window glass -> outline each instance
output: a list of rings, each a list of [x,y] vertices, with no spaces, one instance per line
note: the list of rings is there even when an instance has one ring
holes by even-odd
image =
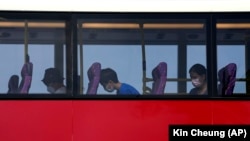
[[[13,21],[0,21],[0,37],[1,41],[0,45],[1,63],[0,67],[2,71],[2,77],[1,84],[0,93],[4,94],[9,93],[14,93],[37,94],[66,93],[65,78],[67,77],[64,75],[65,69],[65,56],[63,47],[65,46],[65,26],[64,22],[60,21],[46,21],[24,20]],[[53,68],[57,71],[52,71],[51,77],[46,79],[46,86],[43,82],[45,73],[44,71],[49,68]],[[49,93],[47,86],[53,87]]]
[[[218,20],[216,25],[217,29],[217,58],[218,80],[218,91],[219,95],[232,94],[243,94],[250,93],[247,90],[247,81],[246,77],[247,71],[250,67],[248,59],[249,51],[249,34],[248,30],[249,26],[249,20],[228,19],[226,20]]]
[[[114,23],[114,18],[111,23],[106,21],[104,24],[101,19],[99,20],[95,20],[95,22],[78,22],[82,26],[78,29],[79,31],[78,62],[79,82],[80,86],[79,91],[80,94],[86,94],[109,95],[116,95],[117,93],[124,94],[130,94],[130,88],[119,89],[126,84],[127,84],[137,91],[137,94],[142,94],[142,66],[140,38],[141,38],[140,33],[139,24],[135,23],[126,23],[120,22]],[[101,67],[101,69],[112,69],[116,73],[118,81],[117,83],[113,78],[111,86],[105,81],[104,88],[99,82],[104,79],[96,81],[96,77],[100,77],[95,74],[100,70],[95,67],[91,70],[91,66],[97,62]],[[104,89],[107,85],[116,89],[112,92],[109,92]],[[122,85],[117,85],[119,83]],[[87,73],[90,71],[90,74]]]
[[[183,95],[189,94],[190,90],[195,87],[191,84],[190,79],[189,70],[191,66],[198,63],[203,65],[206,69],[206,34],[205,22],[201,19],[197,20],[191,19],[184,20],[176,19],[163,19],[159,20],[155,19],[145,23],[143,28],[144,36],[144,41],[146,48],[146,61],[147,71],[146,69],[147,78],[151,78],[151,82],[147,82],[147,87],[154,89],[153,83],[159,86],[158,82],[160,83],[160,79],[157,81],[153,81],[152,70],[161,62],[167,63],[167,77],[166,84],[164,90],[164,94],[174,94]],[[205,81],[201,86],[206,86]]]

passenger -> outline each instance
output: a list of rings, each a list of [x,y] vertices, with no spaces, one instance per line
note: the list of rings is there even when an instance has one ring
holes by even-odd
[[[18,89],[19,81],[19,76],[17,75],[12,75],[9,80],[8,85],[8,90],[7,94],[18,94],[19,93]]]
[[[198,95],[206,95],[207,93],[207,84],[206,73],[206,69],[203,65],[199,64],[196,64],[192,66],[189,71],[190,77],[192,81],[192,83],[195,88],[191,89],[191,92],[190,90],[189,94]]]
[[[118,95],[126,95],[126,94],[130,95],[130,94],[134,95],[138,95],[139,93],[134,87],[128,84],[119,82],[117,75],[117,73],[113,70],[110,68],[105,68],[107,69],[102,69],[101,72],[100,83],[107,92],[113,92],[115,90]]]
[[[58,69],[54,68],[49,68],[45,70],[45,72],[43,80],[42,79],[43,83],[47,86],[47,91],[53,94],[65,94],[66,92],[66,88],[64,84],[63,83],[64,78],[61,75],[60,71]]]

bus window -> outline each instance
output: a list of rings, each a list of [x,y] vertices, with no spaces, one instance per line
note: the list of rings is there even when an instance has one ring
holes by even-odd
[[[177,71],[176,71],[178,67],[176,61],[172,61],[175,60],[177,60],[177,45],[146,45],[146,54],[147,70],[146,68],[147,76],[148,78],[152,78],[152,70],[157,66],[159,62],[166,62],[168,66],[167,69],[167,78],[177,78]],[[165,90],[164,93],[167,93],[172,94],[177,93],[177,82],[173,82],[169,81],[171,82],[167,82],[165,86]],[[152,88],[152,81],[151,81],[147,83],[147,87]]]
[[[58,68],[63,78],[65,78],[63,82],[65,86],[66,79],[65,72],[65,60],[64,50],[65,40],[65,25],[63,21],[50,21],[42,20],[44,21],[28,20],[20,20],[18,21],[0,21],[0,30],[2,34],[0,47],[1,51],[1,58],[0,67],[2,71],[1,78],[1,85],[0,92],[5,94],[8,90],[8,84],[9,78],[13,75],[19,75],[19,85],[21,84],[22,80],[21,70],[25,62],[27,53],[29,55],[29,59],[33,66],[31,84],[28,91],[29,94],[49,94],[46,86],[41,80],[43,79],[46,68]]]
[[[243,94],[250,93],[245,90],[247,89],[246,82],[246,73],[249,68],[250,68],[248,56],[249,54],[249,45],[248,30],[250,22],[250,21],[243,20],[231,19],[232,20],[226,19],[228,20],[218,20],[217,25],[216,23],[217,31],[217,67],[218,73],[222,68],[231,63],[232,63],[236,65],[235,83],[231,83],[232,90],[229,92],[225,92],[221,93],[219,90],[219,94],[225,95],[232,94]],[[220,84],[224,84],[223,83],[219,81],[220,79],[220,74],[218,74],[218,90],[220,89]]]
[[[201,19],[191,20],[169,19],[165,20],[161,19],[136,19],[138,20],[130,19],[123,20],[121,19],[95,19],[86,19],[82,22],[80,19],[78,22],[78,45],[78,74],[80,77],[80,82],[79,94],[86,94],[88,88],[91,84],[89,79],[88,70],[91,65],[96,62],[100,63],[102,68],[112,68],[116,70],[120,81],[129,83],[137,89],[142,95],[152,94],[153,83],[152,70],[161,62],[167,63],[167,80],[163,94],[188,94],[190,87],[186,88],[190,81],[189,76],[186,75],[192,63],[200,63],[205,65],[206,59],[205,51],[206,45],[206,37],[205,20]],[[107,93],[100,84],[96,93],[99,94],[117,94],[115,93]],[[201,53],[197,52],[196,47]],[[196,55],[196,59],[192,57]]]
[[[204,64],[202,65],[206,66],[206,36],[205,20],[199,19],[191,19],[187,20],[175,19],[170,19],[164,20],[162,19],[158,20],[154,19],[149,22],[144,24],[144,29],[143,31],[145,35],[146,56],[146,60],[147,76],[145,77],[149,78],[152,77],[151,73],[152,69],[156,66],[156,64],[162,61],[168,63],[167,72],[167,80],[165,88],[164,94],[169,95],[173,94],[184,95],[189,94],[189,92],[193,87],[190,81],[190,76],[188,72],[191,66],[197,63]],[[147,83],[147,87],[152,87],[152,81]]]
[[[110,68],[116,71],[118,78],[119,82],[128,84],[132,86],[141,94],[142,92],[142,72],[141,49],[140,40],[141,36],[140,33],[139,24],[135,23],[128,23],[118,22],[114,23],[115,19],[109,20],[113,22],[106,21],[104,24],[102,20],[98,19],[94,22],[89,20],[87,23],[85,19],[84,22],[79,22],[80,27],[78,29],[79,33],[78,35],[79,39],[78,52],[78,70],[80,78],[79,84],[80,82],[79,94],[89,94],[87,91],[90,85],[89,82],[90,82],[88,74],[88,71],[91,65],[96,62],[101,64],[101,69]],[[118,91],[109,92],[105,91],[103,86],[99,84],[96,93],[92,93],[90,94],[104,95],[116,95]]]

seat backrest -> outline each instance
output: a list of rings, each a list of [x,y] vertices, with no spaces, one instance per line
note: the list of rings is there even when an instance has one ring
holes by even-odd
[[[100,78],[101,68],[101,64],[97,62],[96,62],[92,64],[90,68],[89,68],[87,72],[89,81],[88,86],[88,88],[86,94],[91,94],[93,95],[97,93],[97,91],[99,84]]]
[[[19,76],[17,75],[12,75],[9,80],[8,85],[8,90],[7,94],[17,94],[18,92],[19,78]]]
[[[150,93],[155,94],[164,94],[165,86],[166,86],[167,76],[167,63],[163,62],[160,62],[152,71],[153,82],[152,87],[152,92]]]
[[[219,85],[219,94],[222,95],[229,95],[233,94],[233,92],[235,85],[236,79],[236,75],[237,67],[235,63],[229,63],[229,64],[219,70],[218,75],[220,84]]]
[[[33,69],[33,64],[30,62],[26,62],[23,66],[21,72],[21,77],[22,77],[19,87],[19,93],[27,94],[28,93],[31,86],[32,77]]]

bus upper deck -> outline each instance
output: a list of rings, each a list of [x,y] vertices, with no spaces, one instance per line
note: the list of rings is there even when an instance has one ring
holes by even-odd
[[[197,63],[204,65],[208,71],[206,72],[208,96],[213,97],[219,95],[219,70],[231,63],[236,64],[235,84],[232,95],[247,95],[249,92],[249,85],[247,72],[250,68],[249,58],[250,24],[250,17],[248,12],[230,13],[141,13],[119,13],[113,12],[107,13],[75,12],[5,12],[0,12],[0,45],[1,55],[0,67],[2,71],[0,85],[0,94],[6,94],[8,87],[8,81],[12,75],[17,75],[21,77],[20,72],[25,61],[25,57],[28,53],[33,64],[33,71],[31,84],[29,94],[49,94],[45,86],[41,81],[43,77],[45,69],[52,67],[58,68],[61,72],[64,78],[64,83],[67,88],[67,93],[74,95],[86,95],[89,82],[87,71],[93,63],[98,62],[101,64],[101,68],[112,68],[116,70],[120,81],[128,83],[132,85],[139,91],[141,95],[150,95],[153,86],[152,71],[161,61],[167,63],[166,80],[163,95],[176,95],[181,97],[186,95],[190,96],[189,92],[193,87],[188,70],[191,66]],[[107,93],[99,84],[96,95],[116,95],[116,93]]]

